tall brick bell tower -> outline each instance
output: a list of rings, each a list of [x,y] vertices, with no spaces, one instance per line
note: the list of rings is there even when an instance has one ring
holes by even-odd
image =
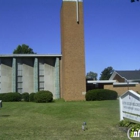
[[[61,93],[61,97],[65,99],[66,101],[77,100],[82,100],[86,99],[84,94],[86,90],[85,71],[85,61],[84,42],[84,34],[83,15],[83,1],[81,0],[63,0],[62,6],[61,9],[61,36],[62,64],[62,72],[61,70],[62,78],[61,80],[62,84]]]

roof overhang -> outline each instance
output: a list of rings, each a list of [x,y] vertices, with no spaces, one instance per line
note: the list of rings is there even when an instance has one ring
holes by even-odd
[[[109,79],[109,80],[113,80],[117,73],[115,72],[117,71],[114,71],[110,78]]]
[[[140,82],[140,79],[130,79],[132,80],[128,80],[128,82]]]
[[[91,80],[93,81],[89,80],[88,79],[87,83],[96,84],[113,84],[115,86],[122,86],[135,85],[139,84],[139,82],[127,82],[119,83],[115,81],[117,80],[99,80],[95,81]]]
[[[70,2],[74,1],[77,1],[78,0],[75,0],[62,0],[65,1],[72,1]],[[83,0],[79,0],[78,1],[78,2],[83,2]]]
[[[87,83],[98,84],[100,83],[105,84],[110,84],[116,82],[116,80],[98,80],[96,81],[87,81]]]
[[[114,71],[110,78],[109,79],[109,80],[113,80],[114,79],[116,75],[118,75],[123,79],[127,81],[127,79],[126,78],[121,76],[120,74],[115,71]]]
[[[10,55],[0,55],[0,58],[11,57],[62,57],[62,55],[58,54],[12,54]]]
[[[126,83],[128,82],[124,83],[113,83],[114,86],[123,86],[136,85],[140,83],[136,82],[134,82]]]

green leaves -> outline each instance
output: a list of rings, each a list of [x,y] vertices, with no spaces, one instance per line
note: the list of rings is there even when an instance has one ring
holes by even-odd
[[[113,69],[111,66],[106,68],[101,72],[101,75],[100,80],[109,80],[110,76],[112,75]]]
[[[118,96],[118,93],[116,91],[105,89],[93,89],[95,90],[90,90],[86,93],[85,97],[87,102],[88,101],[92,101],[99,100],[97,101],[106,100],[116,100]]]
[[[97,76],[98,74],[94,72],[91,71],[87,73],[86,78],[91,78],[95,80],[97,80]]]
[[[13,52],[13,54],[36,54],[33,50],[33,49],[28,46],[29,45],[23,44],[22,45],[18,45],[18,46]]]

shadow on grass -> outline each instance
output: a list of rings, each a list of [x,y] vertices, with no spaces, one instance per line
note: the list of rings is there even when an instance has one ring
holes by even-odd
[[[128,127],[118,127],[119,130],[125,132],[129,131],[128,130]]]
[[[11,115],[0,115],[0,117],[9,117]]]

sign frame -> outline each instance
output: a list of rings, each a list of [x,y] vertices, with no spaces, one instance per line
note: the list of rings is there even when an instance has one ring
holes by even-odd
[[[132,120],[130,121],[132,122],[136,122],[140,123],[140,95],[134,91],[132,90],[128,90],[128,91],[124,93],[124,94],[119,97],[120,111],[120,121],[126,119]]]

